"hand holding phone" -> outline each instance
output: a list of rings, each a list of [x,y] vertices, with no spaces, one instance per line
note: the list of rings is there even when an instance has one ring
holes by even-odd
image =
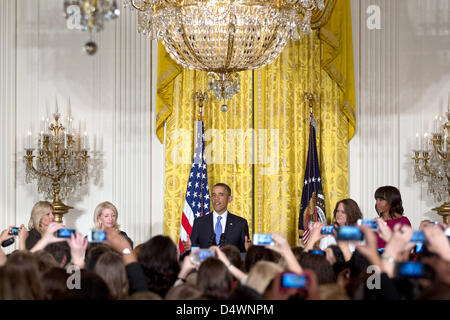
[[[8,234],[8,235],[12,235],[17,236],[19,234],[20,228],[16,227],[12,227],[9,233]]]
[[[76,231],[73,229],[60,229],[55,232],[55,236],[59,238],[65,238],[69,239],[73,233],[74,235]]]
[[[306,283],[308,279],[306,275],[287,272],[286,272],[282,274],[281,279],[281,288],[285,289],[289,289],[306,290]]]
[[[405,262],[401,263],[396,264],[396,275],[401,278],[429,278],[430,276],[430,269],[424,264],[420,262]]]
[[[255,233],[253,236],[253,245],[258,246],[273,245],[275,244],[273,240],[272,239],[272,235],[270,234],[261,234]]]
[[[363,241],[364,239],[364,235],[358,227],[354,226],[346,226],[338,228],[337,233],[337,240],[340,241]]]
[[[321,228],[321,234],[324,235],[334,235],[335,226],[331,225],[327,226],[325,226]]]
[[[363,225],[368,226],[374,230],[377,230],[378,228],[377,221],[374,219],[359,219],[358,218],[357,223],[358,226]]]
[[[216,255],[215,250],[211,249],[199,249],[194,252],[193,251],[193,256],[191,260],[191,262],[197,265],[199,265],[205,260],[210,257],[215,257]]]

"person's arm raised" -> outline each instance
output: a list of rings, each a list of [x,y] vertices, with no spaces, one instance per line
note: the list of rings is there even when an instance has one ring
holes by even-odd
[[[216,253],[217,258],[223,262],[229,271],[238,281],[242,281],[246,276],[246,274],[232,264],[227,257],[220,248],[216,246],[209,247],[211,248],[209,249],[214,249]]]
[[[84,268],[85,264],[85,253],[88,245],[88,241],[81,233],[77,232],[76,234],[72,234],[70,239],[68,241],[70,248],[72,260],[73,263],[81,269]]]
[[[65,228],[65,226],[61,224],[56,222],[51,222],[48,226],[46,231],[42,237],[35,245],[33,248],[31,248],[30,252],[37,252],[37,251],[45,249],[45,248],[48,244],[65,241],[67,240],[64,238],[58,238],[53,234],[57,231],[61,229]]]
[[[328,235],[323,235],[321,234],[321,230],[325,225],[325,224],[318,222],[314,222],[310,228],[311,235],[310,236],[309,240],[306,244],[304,250],[304,252],[306,252],[313,249],[315,244],[323,238],[324,238]]]
[[[301,273],[304,271],[303,270],[296,258],[289,245],[285,238],[277,234],[272,234],[272,239],[275,243],[275,245],[266,245],[265,247],[272,250],[277,252],[283,256],[285,260],[290,271],[297,273]]]

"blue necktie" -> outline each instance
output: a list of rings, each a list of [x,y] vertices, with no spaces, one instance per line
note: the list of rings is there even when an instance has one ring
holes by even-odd
[[[214,231],[216,236],[216,244],[219,245],[220,239],[222,232],[222,226],[220,220],[221,222],[222,217],[220,216],[218,216]]]

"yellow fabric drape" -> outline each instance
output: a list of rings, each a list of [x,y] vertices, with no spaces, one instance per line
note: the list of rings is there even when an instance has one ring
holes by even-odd
[[[156,127],[156,134],[161,143],[163,143],[164,137],[164,123],[171,114],[173,107],[173,84],[175,79],[181,72],[183,68],[172,60],[162,44],[159,42],[158,49],[158,61],[157,80],[157,84]]]
[[[204,109],[204,116],[209,187],[218,182],[227,183],[232,188],[233,200],[228,210],[248,219],[251,232],[274,232],[286,237],[291,245],[298,245],[297,230],[308,142],[309,126],[307,120],[309,109],[304,100],[305,92],[314,92],[318,98],[313,112],[318,122],[317,143],[328,219],[331,220],[335,202],[348,196],[348,142],[354,133],[354,102],[350,0],[328,0],[326,13],[320,18],[324,26],[299,42],[289,42],[278,59],[270,65],[258,70],[240,73],[241,89],[229,104],[229,110],[226,114],[220,111],[221,102],[213,100]],[[166,124],[164,233],[177,242],[187,182],[192,159],[194,122],[196,115],[192,96],[195,91],[205,90],[207,82],[206,73],[182,70],[179,76],[173,79],[173,95],[172,110]],[[337,16],[330,12],[335,9]]]

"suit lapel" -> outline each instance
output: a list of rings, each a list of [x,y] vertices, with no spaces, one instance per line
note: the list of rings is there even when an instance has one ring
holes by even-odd
[[[235,216],[229,212],[228,213],[226,225],[225,232],[225,236],[231,234],[232,231],[235,225]]]

